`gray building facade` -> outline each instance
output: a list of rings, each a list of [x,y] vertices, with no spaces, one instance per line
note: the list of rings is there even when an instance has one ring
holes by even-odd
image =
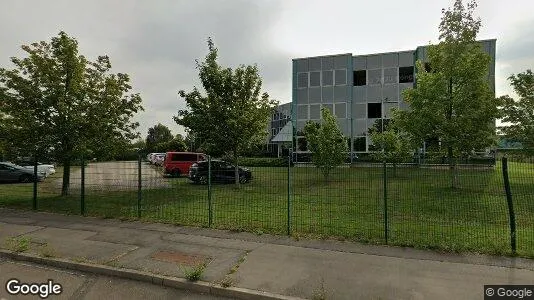
[[[296,152],[308,152],[302,131],[307,121],[319,121],[321,107],[326,107],[337,117],[338,123],[342,131],[349,139],[349,150],[354,153],[370,152],[370,140],[367,134],[369,128],[373,126],[377,120],[381,121],[389,119],[393,108],[407,109],[408,107],[402,96],[403,90],[414,87],[415,77],[415,61],[420,60],[426,61],[428,46],[422,46],[412,50],[396,52],[361,55],[354,55],[350,53],[334,55],[293,59],[291,116]],[[491,88],[495,91],[495,65],[496,39],[480,41],[482,47],[491,57],[491,64],[489,68],[488,79]]]

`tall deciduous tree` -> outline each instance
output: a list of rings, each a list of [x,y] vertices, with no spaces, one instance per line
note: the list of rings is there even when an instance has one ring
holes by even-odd
[[[111,64],[108,56],[99,56],[95,62],[91,62],[78,52],[78,41],[61,31],[51,42],[40,42],[22,46],[27,55],[23,58],[12,57],[13,69],[0,68],[0,112],[7,116],[3,121],[9,133],[10,142],[33,154],[53,149],[53,157],[64,165],[63,173],[62,196],[69,193],[70,167],[73,160],[84,152],[93,149],[112,148],[117,141],[130,140],[139,135],[136,131],[138,124],[130,119],[142,108],[140,95],[130,93],[129,75],[121,73],[111,74]]]
[[[453,7],[442,11],[443,15],[439,28],[440,33],[438,45],[430,45],[428,49],[428,58],[432,71],[426,72],[423,62],[417,61],[417,69],[416,88],[405,90],[403,95],[411,109],[400,112],[397,118],[397,123],[404,130],[412,135],[420,143],[431,138],[438,138],[447,153],[449,159],[452,178],[452,186],[457,187],[456,157],[460,154],[488,147],[495,141],[495,120],[498,115],[498,101],[494,96],[488,84],[488,74],[490,58],[482,49],[476,38],[482,22],[473,16],[476,5],[476,1],[470,1],[465,8],[461,0],[456,0]]]
[[[502,132],[513,139],[522,143],[523,147],[530,150],[534,149],[534,74],[530,69],[524,72],[509,76],[511,84],[519,98],[517,101],[509,96],[505,96],[501,97],[502,101],[502,110],[503,122],[509,123],[509,125],[501,127]]]
[[[195,133],[195,139],[203,142],[202,147],[210,154],[221,154],[221,151],[226,152],[232,156],[235,166],[236,185],[239,185],[238,161],[239,155],[248,148],[263,141],[267,135],[268,121],[277,102],[269,98],[268,93],[261,93],[262,81],[257,66],[246,66],[242,65],[234,69],[222,67],[218,62],[218,51],[211,39],[208,39],[209,52],[203,62],[197,62],[200,80],[207,95],[203,95],[195,86],[191,92],[179,91],[179,95],[185,99],[187,106],[187,110],[179,110],[174,119],[178,124]]]
[[[348,149],[346,139],[338,126],[336,118],[328,109],[323,107],[321,110],[321,123],[319,123],[308,121],[304,129],[304,133],[308,144],[308,148],[311,152],[311,158],[314,165],[320,169],[326,181],[328,181],[331,171],[338,166],[342,164],[347,156],[347,151]]]
[[[160,151],[157,149],[160,148],[158,145],[162,145],[169,142],[173,139],[173,136],[170,129],[166,126],[160,123],[159,123],[152,127],[148,129],[148,134],[146,140],[146,144],[148,152]]]

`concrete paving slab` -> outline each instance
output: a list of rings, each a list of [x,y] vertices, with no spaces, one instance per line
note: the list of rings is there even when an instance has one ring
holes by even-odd
[[[14,237],[28,233],[39,230],[41,230],[45,227],[38,226],[26,225],[12,224],[1,222],[0,223],[0,247],[6,239],[12,237]]]
[[[251,250],[262,246],[263,243],[245,241],[232,239],[211,237],[195,235],[185,234],[171,234],[163,237],[164,240],[172,242],[179,243],[191,244],[209,246],[227,249]]]
[[[65,240],[69,241],[82,240],[97,234],[96,232],[91,231],[87,231],[67,229],[51,227],[47,227],[42,229],[38,232],[25,234],[25,235],[33,240]]]
[[[36,221],[31,218],[21,217],[14,216],[16,217],[2,217],[2,221],[6,223],[12,224],[27,225],[31,225],[35,223],[35,222]]]
[[[309,298],[320,289],[321,281],[324,280],[325,292],[333,299],[469,299],[482,298],[483,284],[528,284],[534,282],[534,272],[529,270],[446,262],[409,259],[329,251],[274,245],[267,245],[250,253],[240,267],[235,277],[238,286],[258,290],[264,290],[287,295]]]
[[[202,247],[197,245],[185,244],[161,243],[157,247],[141,248],[128,254],[116,260],[116,264],[121,267],[144,271],[167,276],[184,277],[183,271],[180,268],[177,263],[155,259],[153,257],[154,254],[161,251],[176,252],[192,255],[202,256],[212,258],[206,270],[205,269],[203,280],[208,281],[217,281],[223,278],[227,273],[238,261],[245,253],[245,251],[234,249],[225,249],[214,247]]]
[[[268,243],[276,241],[285,237],[268,234],[263,234],[259,235],[254,233],[246,232],[239,232],[226,230],[222,230],[206,228],[182,227],[179,233],[194,235],[199,235],[209,237],[229,239],[246,241],[257,242],[263,242]]]
[[[158,242],[162,241],[162,237],[170,233],[134,229],[119,227],[108,227],[106,228],[101,228],[97,234],[89,238],[90,240],[97,241],[109,242],[114,243],[120,243],[141,246],[151,246]]]

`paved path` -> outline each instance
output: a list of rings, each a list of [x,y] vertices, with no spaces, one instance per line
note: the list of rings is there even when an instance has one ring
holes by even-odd
[[[8,294],[5,285],[8,280],[15,278],[19,279],[22,283],[39,283],[46,282],[49,278],[55,283],[61,284],[63,290],[60,295],[52,295],[47,299],[84,299],[88,300],[113,299],[123,299],[142,300],[147,299],[192,300],[196,299],[203,300],[223,300],[227,298],[216,297],[208,295],[197,294],[186,291],[163,287],[147,283],[113,277],[101,276],[74,271],[63,270],[35,264],[5,260],[0,259],[0,282],[2,285],[0,288],[0,299],[40,299],[36,296],[25,296],[19,295],[15,296]]]
[[[138,184],[138,168],[137,161],[123,161],[121,162],[105,162],[89,163],[85,170],[85,183],[86,189],[99,190],[137,190]],[[142,185],[144,189],[149,188],[154,188],[171,187],[170,182],[171,178],[167,178],[157,171],[156,167],[142,161],[141,175],[142,173]],[[81,170],[78,168],[72,169],[70,189],[80,189],[81,181]],[[54,186],[59,189],[62,183],[62,177],[54,179]]]
[[[236,287],[272,292],[278,294],[308,298],[323,293],[327,295],[327,299],[483,299],[483,284],[534,284],[534,261],[520,258],[507,258],[478,255],[454,255],[404,248],[364,245],[349,242],[306,240],[296,241],[288,237],[234,232],[151,223],[133,222],[43,213],[24,212],[0,208],[0,241],[13,236],[31,239],[29,253],[43,253],[45,245],[58,257],[151,272],[168,276],[184,277],[181,266],[190,266],[202,261],[210,262],[201,279],[217,285],[224,281]]]

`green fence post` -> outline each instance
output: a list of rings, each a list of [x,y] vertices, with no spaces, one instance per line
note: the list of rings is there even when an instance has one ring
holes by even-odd
[[[33,182],[33,191],[32,204],[32,208],[33,210],[37,210],[37,191],[38,173],[38,167],[37,169],[38,163],[37,158],[37,154],[34,154]]]
[[[81,215],[85,216],[86,215],[85,200],[85,159],[82,153],[81,160],[81,185],[80,204],[80,209]]]
[[[209,154],[208,159],[208,226],[211,227],[212,225],[213,218],[212,209],[212,204],[211,185],[211,157]]]
[[[137,166],[138,172],[138,181],[137,200],[137,217],[140,218],[141,218],[141,210],[142,190],[142,167],[141,154],[139,151],[138,156]]]
[[[508,164],[507,157],[502,157],[502,168],[506,197],[508,206],[510,225],[510,234],[512,254],[515,255],[516,253],[516,229],[515,212],[514,212],[512,196],[511,191],[508,174]]]
[[[287,235],[290,236],[291,234],[291,198],[290,179],[291,159],[291,152],[288,156],[287,176]]]
[[[385,161],[383,163],[383,190],[384,210],[384,225],[385,243],[388,244],[388,213],[387,192],[387,165]]]

